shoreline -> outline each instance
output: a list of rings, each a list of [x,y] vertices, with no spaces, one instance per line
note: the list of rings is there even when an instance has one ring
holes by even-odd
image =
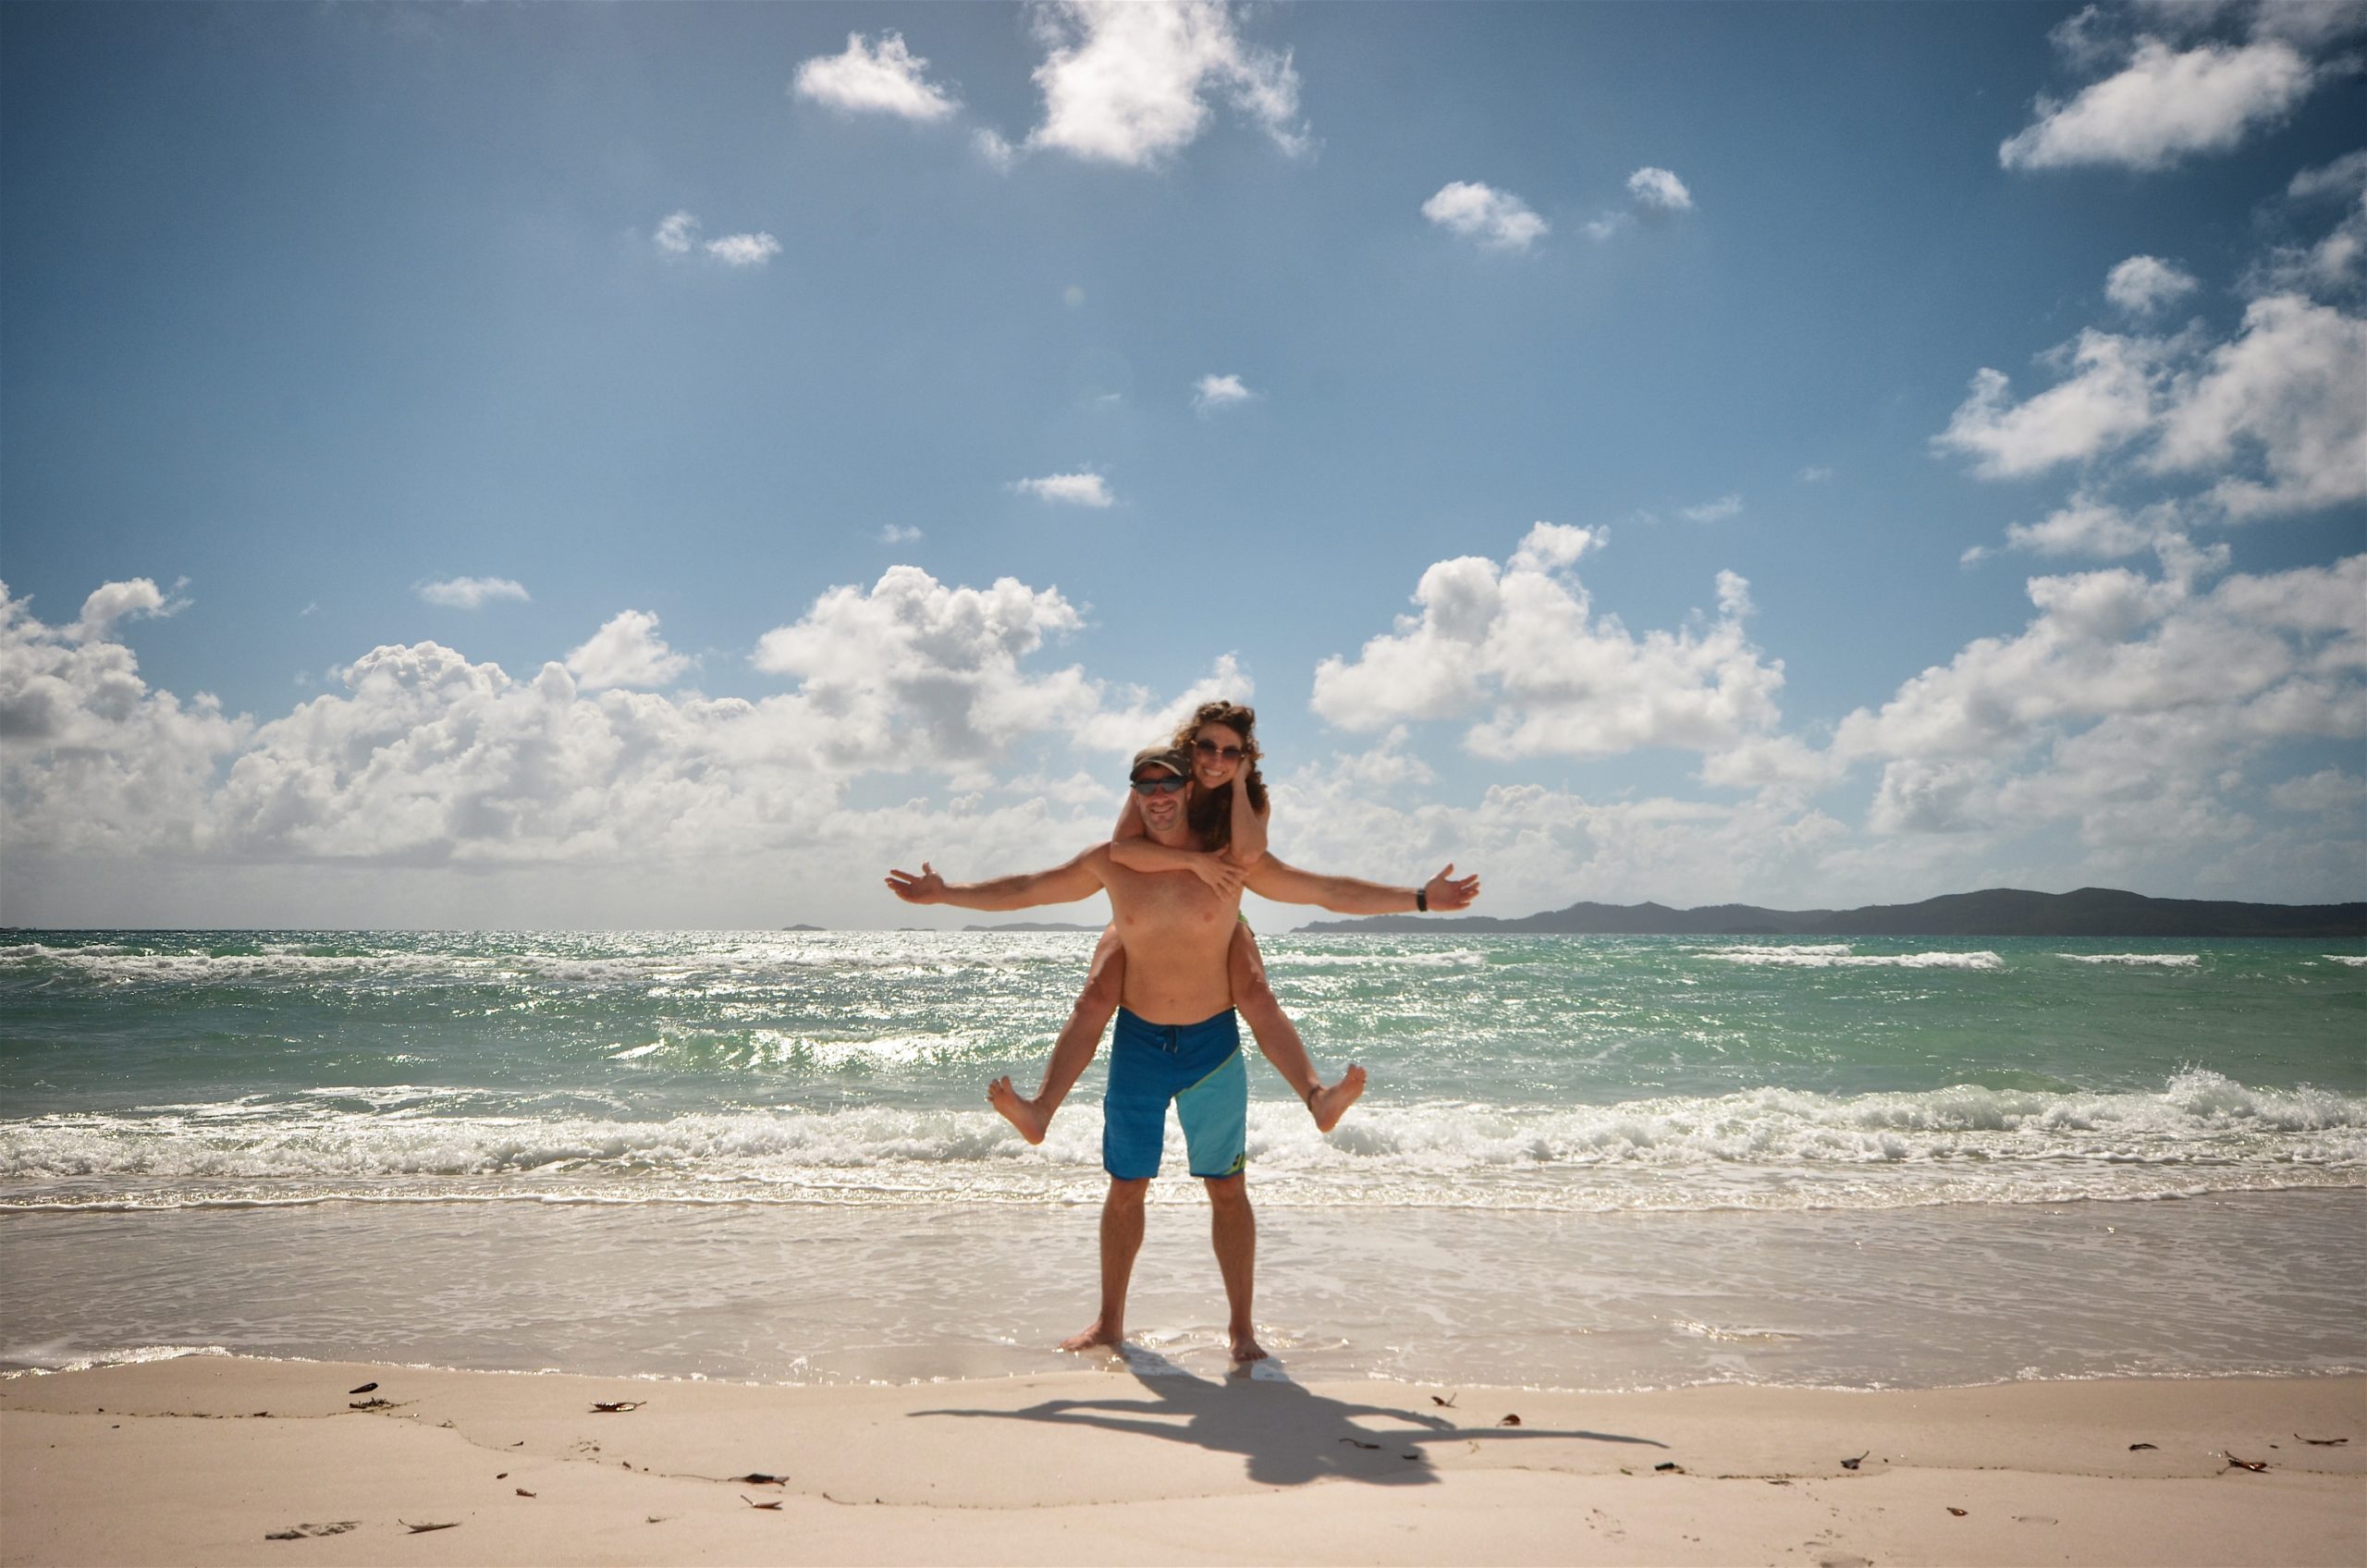
[[[1056,1375],[878,1387],[727,1384],[199,1356],[13,1378],[0,1384],[0,1562],[1809,1562],[2350,1563],[2367,1554],[2367,1378],[2105,1379],[1929,1390],[1839,1390],[1723,1386],[1610,1395],[1293,1379],[1285,1368],[1211,1379],[1143,1354]]]

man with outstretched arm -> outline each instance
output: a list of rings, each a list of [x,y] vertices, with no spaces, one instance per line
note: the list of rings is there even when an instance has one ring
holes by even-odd
[[[1110,1183],[1100,1219],[1101,1297],[1098,1318],[1062,1349],[1120,1345],[1130,1274],[1143,1237],[1145,1190],[1159,1169],[1167,1105],[1173,1100],[1184,1133],[1191,1173],[1204,1181],[1211,1201],[1213,1241],[1228,1299],[1231,1350],[1237,1363],[1263,1358],[1251,1321],[1256,1226],[1245,1184],[1246,1078],[1230,987],[1228,955],[1243,886],[1278,902],[1316,905],[1345,914],[1461,910],[1477,896],[1478,876],[1454,877],[1452,864],[1419,889],[1304,872],[1266,854],[1236,882],[1173,872],[1142,873],[1117,864],[1104,841],[1053,869],[968,884],[949,884],[925,861],[920,874],[891,870],[887,886],[907,902],[1001,911],[1074,901],[1106,890],[1127,962],[1105,1099],[1103,1154]],[[1191,766],[1180,753],[1158,746],[1136,754],[1130,776],[1150,839],[1173,849],[1194,847],[1184,812]]]

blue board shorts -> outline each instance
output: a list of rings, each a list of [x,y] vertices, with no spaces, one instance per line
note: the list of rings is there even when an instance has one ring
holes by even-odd
[[[1173,1101],[1184,1133],[1191,1174],[1201,1179],[1219,1179],[1241,1173],[1245,1164],[1246,1077],[1236,1015],[1231,1008],[1196,1024],[1154,1024],[1121,1007],[1116,1016],[1108,1086],[1104,1100],[1103,1154],[1106,1171],[1118,1180],[1145,1180],[1159,1174],[1168,1103]]]

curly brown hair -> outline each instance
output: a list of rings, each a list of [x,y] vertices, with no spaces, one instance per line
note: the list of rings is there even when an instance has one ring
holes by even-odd
[[[1173,745],[1190,755],[1204,726],[1222,723],[1240,733],[1244,751],[1238,780],[1246,790],[1249,805],[1262,815],[1269,807],[1268,791],[1257,766],[1260,753],[1255,739],[1256,712],[1249,706],[1221,700],[1203,703],[1174,733]],[[1230,847],[1233,782],[1211,792],[1195,783],[1188,809],[1187,826],[1208,850],[1220,851]]]

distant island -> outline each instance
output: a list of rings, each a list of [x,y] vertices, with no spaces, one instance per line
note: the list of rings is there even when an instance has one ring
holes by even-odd
[[[2116,889],[2087,888],[2061,895],[2002,888],[1938,897],[1915,903],[1869,906],[1847,910],[1782,911],[1732,903],[1680,910],[1655,903],[1616,905],[1581,901],[1560,910],[1511,918],[1399,914],[1313,923],[1296,928],[1304,932],[1474,932],[1634,935],[2117,937],[2287,937],[2318,939],[2367,937],[2367,902],[2296,905],[2158,899]]]
[[[807,924],[799,924],[784,926],[779,929],[785,932],[820,932],[827,931],[827,927]]]
[[[961,928],[967,932],[1098,932],[1104,928],[1104,924],[1017,922],[997,925],[971,924]]]

